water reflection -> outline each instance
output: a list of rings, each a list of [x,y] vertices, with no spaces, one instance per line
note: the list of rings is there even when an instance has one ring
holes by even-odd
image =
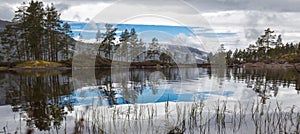
[[[14,72],[0,73],[0,105],[11,105],[13,112],[17,112],[22,113],[22,119],[26,121],[27,126],[35,126],[40,130],[48,130],[52,128],[59,129],[65,119],[68,112],[72,112],[75,106],[81,105],[110,106],[122,104],[145,103],[152,103],[170,101],[178,102],[197,101],[213,99],[219,99],[218,97],[242,97],[238,99],[248,99],[255,96],[242,95],[240,90],[245,91],[249,91],[259,97],[262,103],[267,103],[268,100],[279,96],[284,91],[280,89],[286,88],[289,94],[296,90],[299,95],[300,88],[300,76],[295,70],[273,70],[251,69],[246,70],[239,68],[168,68],[143,69],[114,70],[101,68],[92,71],[95,75],[95,79],[86,79],[83,82],[76,78],[72,78],[71,71],[52,71]],[[82,69],[79,73],[82,78],[87,74],[89,70]],[[93,85],[88,85],[92,82],[96,83]],[[75,84],[78,88],[74,89]]]
[[[62,105],[61,102],[62,96],[67,96],[71,94],[73,90],[71,83],[71,77],[68,72],[59,72],[57,75],[57,71],[52,72],[48,72],[42,71],[43,72],[36,71],[32,72],[18,73],[1,73],[2,78],[1,81],[1,91],[5,93],[5,104],[11,105],[13,112],[23,113],[22,118],[26,121],[26,125],[29,126],[35,125],[38,129],[42,131],[50,129],[52,123],[55,128],[59,128],[61,126],[61,122],[64,118],[67,113],[64,109],[66,106],[70,112],[73,108],[71,102],[70,104]]]
[[[98,99],[98,105],[108,105],[110,106],[118,104],[130,104],[139,102],[140,97],[146,94],[151,95],[153,97],[157,95],[159,97],[163,93],[168,82],[179,82],[182,78],[181,73],[178,68],[170,68],[166,69],[130,69],[129,71],[119,70],[111,72],[109,69],[105,70],[101,69],[102,70],[96,70],[96,82],[98,86],[90,87],[84,87],[79,90],[73,94],[75,97],[79,97],[78,100],[83,99],[82,103],[90,104],[94,101]],[[188,73],[185,77],[189,78]],[[88,102],[87,98],[91,98]],[[105,74],[102,72],[106,72]]]
[[[269,69],[248,69],[244,70],[240,68],[238,69],[232,69],[233,78],[235,82],[238,81],[244,81],[247,86],[247,88],[250,88],[257,93],[257,94],[261,99],[261,103],[265,104],[267,99],[269,99],[272,97],[276,97],[280,91],[279,90],[280,87],[285,88],[295,89],[299,95],[300,85],[300,75],[296,70],[290,69],[273,70]],[[291,89],[290,92],[292,91]]]

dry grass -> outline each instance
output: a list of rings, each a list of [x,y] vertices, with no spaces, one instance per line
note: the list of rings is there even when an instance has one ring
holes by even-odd
[[[206,106],[205,102],[200,102],[181,104],[174,104],[173,102],[171,107],[169,102],[165,102],[163,110],[159,109],[156,104],[144,105],[130,105],[126,107],[121,106],[94,108],[90,108],[80,114],[75,122],[81,122],[76,126],[81,126],[80,133],[160,133],[175,133],[179,134],[184,133],[189,133],[193,134],[200,133],[259,133],[300,133],[300,112],[295,110],[295,106],[293,106],[288,110],[282,111],[283,107],[279,103],[275,104],[268,104],[260,104],[259,102],[249,103],[250,105],[244,106],[239,102],[235,103],[233,106],[225,101],[218,101],[212,106],[211,104]],[[231,108],[228,108],[229,104]]]
[[[87,106],[80,110],[78,108],[75,113],[74,126],[72,127],[73,131],[66,133],[83,134],[95,134],[93,133],[104,134],[108,133],[111,134],[144,133],[156,133],[177,134],[190,133],[188,134],[209,133],[231,133],[235,134],[244,133],[267,133],[274,134],[289,133],[300,134],[300,113],[297,106],[283,107],[279,102],[264,104],[262,104],[258,101],[245,103],[237,102],[217,101],[212,103],[208,103],[201,101],[203,102],[185,103],[180,103],[168,102],[157,104],[145,104],[121,105],[110,107]],[[0,133],[8,133],[8,126],[4,126]]]
[[[29,61],[25,61],[20,63],[15,66],[17,67],[30,68],[34,68],[47,67],[63,67],[64,65],[60,63],[46,61],[40,60],[31,60]]]
[[[4,71],[8,70],[8,67],[0,67],[0,71]]]

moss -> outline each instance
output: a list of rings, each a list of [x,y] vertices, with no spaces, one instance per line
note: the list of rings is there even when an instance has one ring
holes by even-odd
[[[67,67],[72,67],[72,59],[67,59],[69,60],[64,60],[57,62],[64,65]]]
[[[290,54],[286,54],[280,57],[280,59],[286,61],[290,63],[299,63],[300,61],[300,55],[296,53],[292,53]]]
[[[41,60],[31,60],[29,61],[25,61],[17,64],[17,67],[34,68],[32,67],[60,67],[64,66],[63,64],[54,62],[50,62]]]
[[[8,67],[0,67],[0,71],[3,71],[8,70]]]

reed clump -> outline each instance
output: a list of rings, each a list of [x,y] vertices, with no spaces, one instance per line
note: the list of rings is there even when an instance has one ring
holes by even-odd
[[[172,134],[189,133],[193,134],[200,133],[241,133],[245,132],[254,133],[300,133],[300,113],[295,105],[285,109],[278,101],[274,104],[262,104],[258,101],[250,102],[245,106],[240,102],[218,101],[211,103],[202,102],[186,103],[181,103],[169,102],[153,104],[144,104],[122,105],[110,107],[98,107],[88,108],[83,112],[77,112],[74,131],[76,133],[147,133],[167,133]]]

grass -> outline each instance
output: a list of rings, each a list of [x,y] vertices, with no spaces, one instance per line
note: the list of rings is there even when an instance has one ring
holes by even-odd
[[[274,134],[289,133],[300,134],[300,113],[297,106],[283,107],[279,102],[263,104],[258,101],[243,103],[248,105],[244,105],[240,102],[221,101],[209,102],[200,101],[202,102],[186,103],[181,103],[169,102],[153,104],[141,104],[121,105],[110,107],[87,106],[82,109],[77,109],[74,114],[75,120],[74,118],[73,132],[67,132],[69,133],[80,134],[84,133],[91,134],[95,133],[102,134],[110,133],[115,134],[140,133],[154,133],[177,134],[190,133],[188,134],[209,133],[231,133],[235,134],[244,133],[270,133]],[[0,132],[7,134],[8,127],[6,124]],[[29,128],[27,132],[31,131]]]
[[[8,70],[8,67],[1,67],[0,65],[0,71],[4,71]]]
[[[155,133],[163,133],[174,134],[189,133],[193,134],[200,133],[278,133],[300,133],[300,113],[297,111],[295,106],[290,107],[289,109],[284,111],[282,106],[278,102],[275,104],[262,104],[258,102],[254,102],[250,105],[244,106],[239,102],[230,104],[226,101],[218,101],[213,104],[205,104],[204,102],[186,103],[173,103],[167,102],[163,104],[150,104],[146,105],[142,104],[138,105],[118,106],[110,107],[96,107],[88,108],[83,112],[77,112],[77,118],[75,122],[76,126],[81,126],[81,129],[76,128],[73,130],[81,130],[73,132],[77,133]]]
[[[28,61],[25,61],[17,64],[16,67],[32,68],[47,67],[63,67],[64,65],[60,63],[54,62],[45,61],[41,60],[32,60]]]

